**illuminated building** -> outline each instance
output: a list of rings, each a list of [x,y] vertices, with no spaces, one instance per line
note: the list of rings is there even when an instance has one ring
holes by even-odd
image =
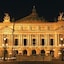
[[[20,54],[29,56],[32,55],[39,55],[43,53],[45,53],[45,55],[49,55],[48,54],[53,56],[57,58],[58,58],[60,53],[60,49],[61,49],[59,45],[62,43],[63,45],[64,39],[64,25],[63,16],[62,18],[63,14],[61,13],[59,17],[58,15],[58,21],[56,22],[48,22],[43,19],[39,18],[38,13],[37,15],[35,7],[33,7],[32,12],[31,14],[21,19],[14,22],[11,22],[10,20],[10,16],[6,13],[5,12],[4,21],[0,23],[0,56],[4,55],[3,54],[4,38],[6,38],[5,43],[6,41],[7,47],[6,45],[7,49],[8,53],[7,53],[8,55],[13,54],[15,53],[11,52],[15,50],[16,52],[16,54]],[[63,46],[62,47],[63,49]]]

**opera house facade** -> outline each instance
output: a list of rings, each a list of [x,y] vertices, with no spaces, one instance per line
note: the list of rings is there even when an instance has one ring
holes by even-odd
[[[16,22],[11,22],[10,19],[10,17],[8,13],[5,13],[5,15],[3,19],[3,22],[0,22],[0,57],[3,56],[4,52],[4,50],[7,55],[13,55],[11,54],[15,55],[19,55],[18,54],[30,56],[33,55],[41,55],[43,54],[47,56],[47,55],[51,55],[53,57],[58,58],[61,53],[62,55],[64,51],[63,47],[64,49],[64,23],[62,15],[63,17],[63,13],[60,13],[59,17],[58,15],[58,20],[55,22],[48,22],[43,19],[40,18],[37,13],[35,7],[33,7],[32,12],[32,13],[25,17],[15,21]]]

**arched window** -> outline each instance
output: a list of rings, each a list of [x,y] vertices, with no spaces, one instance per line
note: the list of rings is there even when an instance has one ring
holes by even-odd
[[[27,39],[24,39],[24,46],[28,45],[27,44]]]
[[[43,55],[45,55],[45,51],[43,50],[41,50],[41,55],[45,56]]]
[[[32,50],[32,55],[36,55],[36,50]]]
[[[45,43],[44,39],[41,39],[41,44],[43,47]]]
[[[18,54],[18,50],[13,50],[13,52],[12,52],[14,57]]]
[[[16,54],[18,54],[18,50],[14,50],[16,51]]]
[[[23,50],[23,55],[27,55],[27,50]]]
[[[52,39],[50,39],[50,45],[53,46],[54,44],[54,40]]]
[[[18,44],[18,39],[15,39],[15,46],[19,45]]]
[[[35,46],[36,44],[36,39],[32,39],[32,45]]]

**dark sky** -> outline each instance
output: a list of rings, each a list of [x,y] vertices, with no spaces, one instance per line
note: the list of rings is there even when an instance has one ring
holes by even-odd
[[[35,5],[38,15],[41,17],[43,16],[46,20],[51,21],[53,21],[55,17],[56,19],[59,14],[59,12],[64,12],[64,1],[62,0],[0,0],[0,21],[2,21],[3,17],[5,12],[8,12],[10,15],[12,19],[14,16],[15,20],[17,20],[26,16],[30,14],[32,10],[33,5]]]

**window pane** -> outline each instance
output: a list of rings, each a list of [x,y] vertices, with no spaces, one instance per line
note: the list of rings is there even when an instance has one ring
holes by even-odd
[[[24,46],[28,45],[27,44],[27,39],[24,39]]]
[[[50,45],[54,46],[53,45],[53,39],[50,39]]]
[[[18,39],[15,39],[15,45],[18,45]]]
[[[44,39],[41,40],[41,45],[44,45]]]
[[[35,43],[36,39],[31,40],[33,41],[33,45],[35,45]]]

